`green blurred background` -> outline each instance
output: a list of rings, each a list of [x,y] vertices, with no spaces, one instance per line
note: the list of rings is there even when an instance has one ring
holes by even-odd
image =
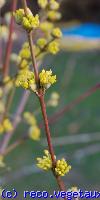
[[[83,189],[99,190],[100,186],[100,91],[98,90],[82,102],[71,110],[63,115],[59,120],[54,123],[50,125],[55,151],[58,158],[64,156],[72,166],[72,169],[68,175],[64,177],[64,181],[67,189],[73,186]],[[59,105],[55,108],[48,108],[47,111],[48,115],[50,116],[57,111],[87,90],[99,82],[100,76],[100,60],[98,51],[84,52],[65,52],[61,51],[57,56],[52,57],[48,56],[45,58],[44,65],[50,66],[57,75],[58,83],[51,87],[48,91],[46,95],[46,99],[49,99],[50,93],[53,91],[57,91],[60,95],[60,100]],[[44,141],[45,134],[43,128],[41,131],[41,142],[35,142],[30,140],[23,144],[6,157],[6,163],[12,169],[1,171],[1,179],[4,183],[3,186],[9,188],[15,188],[21,195],[24,190],[46,190],[52,193],[54,189],[57,189],[57,185],[55,180],[51,173],[46,173],[39,170],[35,165],[35,160],[37,156],[41,156],[43,153],[43,151],[47,144]],[[30,98],[26,107],[26,110],[34,111],[39,105],[35,96],[32,94]],[[26,133],[26,127],[21,124],[17,128],[15,136],[12,139],[18,138],[22,135]],[[20,97],[22,90],[17,95],[17,99],[15,95],[13,108],[15,108],[17,102]],[[60,137],[62,138],[62,144],[57,143],[56,138]],[[42,121],[42,117],[40,113],[37,117],[37,119],[40,123]],[[93,141],[87,142],[89,137],[91,141],[93,137]],[[77,142],[80,135],[81,137],[79,142]]]

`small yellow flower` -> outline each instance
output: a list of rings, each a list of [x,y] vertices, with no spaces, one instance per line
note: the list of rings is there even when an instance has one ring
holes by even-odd
[[[29,137],[33,140],[34,140],[38,141],[40,138],[40,129],[36,126],[31,126],[29,129]]]
[[[48,170],[52,169],[52,161],[51,156],[48,150],[44,150],[44,154],[46,154],[41,158],[37,158],[37,166],[42,169],[44,170]],[[57,160],[56,162],[56,166],[54,170],[57,175],[59,176],[63,176],[68,173],[71,168],[71,166],[67,164],[67,163],[63,157],[61,160]],[[56,155],[55,158],[56,160]]]
[[[32,30],[33,27],[31,25],[27,17],[23,17],[23,19],[22,23],[23,27],[27,30]]]
[[[40,28],[43,32],[47,33],[51,31],[52,30],[54,26],[53,23],[46,21],[40,23]]]
[[[29,66],[28,61],[25,59],[23,59],[19,65],[20,68],[22,69],[27,68],[28,70]]]
[[[6,118],[5,120],[4,118],[3,125],[5,131],[9,131],[13,130],[13,128],[12,124],[8,118]]]
[[[21,9],[16,10],[14,14],[16,22],[17,23],[20,25],[22,25],[24,29],[28,30],[26,31],[30,31],[34,28],[37,28],[39,25],[39,16],[37,13],[34,17],[30,9],[28,7],[27,10],[28,14],[26,16],[24,11],[25,10]]]
[[[57,11],[51,10],[50,12],[49,10],[47,14],[49,19],[53,21],[58,20],[62,19],[61,18],[61,13]]]
[[[26,47],[24,44],[20,52],[19,53],[19,57],[20,55],[21,59],[30,59],[31,55],[29,47]]]
[[[41,7],[39,8],[45,9],[48,4],[48,0],[38,0],[38,5]]]
[[[30,89],[32,84],[34,84],[35,83],[34,74],[33,72],[27,69],[24,69],[20,71],[15,81],[16,88],[17,87],[19,87],[20,86],[24,88],[25,89]]]
[[[31,15],[27,15],[27,17],[23,17],[23,19],[22,24],[25,29],[29,31],[33,29],[34,28],[38,28],[39,26],[39,16],[37,13],[35,16]]]
[[[63,157],[61,160],[57,160],[55,171],[57,175],[62,176],[63,176],[68,173],[71,168],[71,166],[67,164],[67,163]]]
[[[50,53],[55,55],[56,54],[59,52],[59,43],[55,41],[51,41],[53,42],[50,42],[47,48],[48,52],[50,52]]]
[[[3,155],[0,155],[0,166],[1,168],[5,167],[4,159]]]
[[[54,10],[58,10],[60,6],[59,3],[55,0],[50,0],[50,9]]]
[[[51,157],[48,150],[44,150],[44,154],[46,154],[42,157],[44,158],[37,158],[37,166],[42,169],[45,170],[50,170],[52,167],[52,162]]]
[[[45,71],[44,68],[40,74],[39,73],[40,82],[40,86],[45,88],[49,88],[50,86],[56,82],[56,75],[52,75],[52,71],[51,70],[47,71]]]
[[[22,22],[24,15],[24,9],[19,9],[14,12],[14,16],[16,21],[16,23],[20,25]]]
[[[61,38],[62,37],[62,33],[60,29],[61,28],[54,28],[52,32],[52,35],[57,38]]]
[[[44,48],[47,43],[47,40],[44,38],[40,38],[37,40],[37,44],[40,48]]]

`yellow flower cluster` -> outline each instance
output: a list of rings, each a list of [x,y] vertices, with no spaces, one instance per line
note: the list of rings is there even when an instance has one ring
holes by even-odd
[[[42,169],[45,170],[53,169],[52,168],[52,163],[51,156],[48,150],[44,150],[44,154],[46,154],[42,157],[44,158],[37,158],[37,166]],[[68,173],[71,168],[71,166],[67,164],[67,163],[63,157],[61,160],[57,160],[55,169],[54,169],[56,174],[59,176],[63,176]],[[56,159],[56,156],[55,157]]]
[[[57,160],[55,171],[57,175],[62,176],[63,176],[68,173],[71,168],[71,166],[67,164],[67,163],[63,157],[61,160]]]
[[[52,21],[59,20],[61,17],[61,13],[57,11],[59,9],[60,5],[56,0],[50,0],[48,5],[49,9],[47,13],[48,19]]]
[[[48,0],[38,0],[38,5],[41,7],[39,8],[45,9],[48,4]]]
[[[25,42],[22,47],[22,48],[19,53],[18,57],[19,61],[18,66],[20,69],[29,69],[29,63],[31,59],[31,55],[29,47],[29,43],[27,42]]]
[[[36,87],[34,76],[34,73],[31,71],[27,69],[23,69],[25,70],[21,70],[17,76],[16,81],[15,79],[15,83],[16,87],[19,87],[20,86],[24,88],[25,89],[30,89],[34,91]]]
[[[51,42],[50,42],[47,48],[48,52],[55,55],[55,54],[59,52],[59,43],[57,41],[53,41]]]
[[[59,20],[61,19],[61,13],[57,11],[51,10],[50,11],[49,10],[47,14],[49,19],[50,20],[52,21]]]
[[[37,41],[37,45],[40,47],[38,48],[42,48],[40,49],[44,48],[47,43],[47,40],[44,38],[39,38]]]
[[[7,118],[5,118],[0,125],[0,134],[2,134],[4,132],[8,131],[12,131],[13,129],[13,127],[11,121]]]
[[[26,16],[28,17],[23,17],[23,19],[22,24],[25,29],[30,31],[31,30],[34,28],[38,28],[39,26],[39,16],[37,13],[35,16],[31,15]]]
[[[56,82],[56,75],[52,75],[52,71],[51,70],[47,71],[45,71],[44,68],[40,74],[39,73],[40,82],[40,86],[47,89],[48,88],[53,84]]]
[[[20,25],[22,22],[24,15],[25,15],[24,10],[25,9],[19,9],[14,12],[14,16],[16,21],[16,23]]]
[[[33,15],[29,8],[27,8],[27,10],[28,14],[26,15],[25,16],[24,9],[20,9],[16,10],[14,14],[16,22],[17,23],[20,25],[22,25],[24,29],[28,30],[26,31],[31,31],[34,27],[34,29],[39,27],[39,15],[38,14],[34,16]]]
[[[40,139],[40,130],[38,126],[37,127],[37,122],[35,117],[32,113],[28,112],[25,112],[23,116],[24,116],[24,118],[30,126],[29,131],[29,136],[32,140],[36,140],[36,141]]]
[[[58,10],[60,6],[59,3],[55,0],[50,0],[50,4],[49,2],[50,6],[49,4],[51,10]]]
[[[42,169],[44,170],[48,170],[52,168],[52,162],[51,157],[48,151],[49,150],[44,150],[44,154],[46,154],[42,157],[44,158],[37,158],[37,166]]]
[[[60,29],[61,28],[54,28],[52,32],[52,35],[57,38],[61,38],[62,37],[62,33]]]
[[[48,0],[50,1],[46,0],[38,0],[38,4],[40,8],[44,9],[48,6],[49,9],[52,10],[58,10],[59,8],[59,3],[55,0]]]
[[[29,60],[31,56],[31,55],[29,47],[29,43],[27,42],[25,42],[22,47],[22,48],[19,53],[19,57],[20,55],[21,59],[25,59]]]
[[[1,168],[5,167],[4,159],[3,155],[0,155],[0,166]]]
[[[16,87],[20,87],[20,86],[24,88],[25,89],[30,89],[35,92],[36,92],[36,86],[34,74],[33,72],[27,69],[23,69],[25,70],[20,70],[19,74],[18,74],[16,79],[15,81],[15,85]],[[47,71],[43,69],[39,74],[40,83],[40,87],[44,88],[45,89],[49,88],[50,86],[56,82],[56,75],[52,75],[52,71],[51,70]]]
[[[38,126],[31,126],[29,129],[29,137],[33,140],[34,140],[38,141],[40,138],[40,130]]]
[[[40,23],[40,28],[42,31],[48,35],[48,34],[46,33],[51,32],[51,30],[52,30],[54,26],[53,23],[46,21]]]

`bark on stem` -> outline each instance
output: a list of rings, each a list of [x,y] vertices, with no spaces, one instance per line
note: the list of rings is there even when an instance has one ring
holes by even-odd
[[[48,119],[46,111],[46,107],[44,99],[44,94],[41,93],[39,99],[42,113],[44,121],[46,134],[47,138],[48,146],[51,157],[52,159],[53,165],[54,167],[56,163],[54,151],[52,144],[50,130],[49,126]]]
[[[31,54],[32,60],[34,71],[35,79],[37,84],[38,90],[38,97],[40,102],[42,114],[43,116],[45,128],[46,134],[48,145],[49,150],[52,160],[53,167],[55,167],[56,162],[55,157],[54,151],[51,140],[51,135],[49,127],[48,119],[46,111],[46,106],[45,104],[43,91],[40,89],[39,89],[38,85],[39,87],[39,75],[37,66],[36,61],[36,60],[33,48],[32,33],[31,31],[29,34],[28,32],[28,39],[30,47]],[[53,173],[54,175],[58,184],[59,188],[64,191],[65,189],[64,184],[59,176],[56,176],[54,172]],[[26,0],[22,0],[24,10],[26,15],[27,15],[27,4]],[[67,199],[65,198],[64,198],[65,200]]]

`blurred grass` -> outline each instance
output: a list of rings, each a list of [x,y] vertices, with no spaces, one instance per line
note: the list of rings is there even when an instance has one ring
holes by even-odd
[[[49,56],[45,57],[45,62],[43,62],[43,66],[47,66],[47,68],[51,68],[57,76],[58,82],[52,87],[48,90],[46,96],[46,100],[49,99],[50,93],[53,91],[58,91],[61,97],[59,105],[57,108],[48,108],[47,111],[49,116],[50,116],[64,106],[100,81],[100,52],[95,50],[96,51],[84,52],[62,52],[58,55],[53,57]],[[46,190],[52,193],[53,189],[57,189],[57,185],[55,180],[51,173],[38,172],[34,172],[35,157],[42,155],[44,147],[39,143],[30,140],[23,144],[6,157],[7,164],[11,167],[11,171],[1,171],[1,177],[5,176],[5,181],[4,185],[8,188],[15,188],[19,192],[21,197],[24,190]],[[96,145],[100,144],[100,141],[96,142],[81,144],[73,144],[55,147],[55,151],[57,156],[62,156],[64,155],[72,166],[72,170],[64,179],[66,184],[66,188],[76,185],[82,189],[99,189],[100,183],[100,152],[95,153],[92,155],[85,156],[81,159],[79,159],[73,155],[80,149],[83,150],[91,145]],[[100,90],[97,91],[67,113],[55,123],[50,126],[53,137],[57,137],[61,136],[85,133],[90,133],[92,138],[92,133],[96,132],[100,132]],[[34,94],[32,94],[29,99],[26,110],[34,111],[39,105],[36,98]],[[13,138],[12,142],[17,138],[26,133],[27,126],[21,125],[17,127],[16,134]],[[17,91],[12,107],[12,111],[16,107],[23,91],[20,88],[20,91]],[[42,119],[41,114],[37,115],[37,119],[40,123]],[[42,129],[41,137],[45,136],[44,132]],[[25,172],[25,175],[20,176]]]

